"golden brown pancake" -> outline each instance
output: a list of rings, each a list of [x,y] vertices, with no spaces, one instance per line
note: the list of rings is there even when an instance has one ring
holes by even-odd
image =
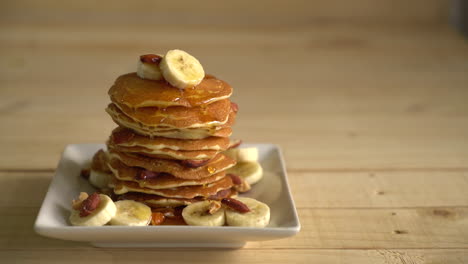
[[[225,171],[220,172],[208,177],[200,179],[195,179],[189,180],[177,178],[167,174],[159,175],[157,177],[149,179],[141,180],[138,179],[137,176],[143,169],[135,167],[129,167],[117,159],[112,159],[110,163],[109,162],[109,167],[113,174],[118,180],[125,181],[132,181],[138,183],[138,186],[153,189],[164,189],[185,186],[202,185],[211,183],[217,181],[221,179],[225,176]]]
[[[134,73],[130,73],[118,77],[108,93],[112,101],[132,108],[149,107],[161,107],[176,106],[193,107],[202,105],[225,99],[231,96],[232,92],[232,88],[229,84],[212,76],[206,76],[202,82],[193,88],[181,89],[172,86],[163,80],[159,81],[149,80],[140,78]]]
[[[108,154],[102,149],[99,150],[99,151],[95,153],[92,159],[91,164],[91,170],[107,173],[110,173],[110,170],[107,165],[108,161]]]
[[[237,192],[231,188],[225,189],[220,191],[212,197],[196,197],[191,199],[183,198],[170,198],[152,194],[139,193],[131,192],[123,194],[118,196],[117,200],[133,200],[141,202],[146,204],[151,207],[155,208],[164,207],[175,207],[179,206],[188,205],[192,203],[208,199],[213,200],[220,200],[224,198],[233,197],[237,197]]]
[[[165,159],[188,160],[205,160],[210,159],[217,155],[219,152],[211,150],[195,151],[176,151],[169,149],[155,150],[155,151],[144,148],[138,147],[121,147],[115,149],[125,152],[131,152],[150,157],[154,158]]]
[[[152,137],[152,138],[140,135],[129,129],[122,127],[118,127],[113,130],[110,138],[110,142],[117,146],[128,147],[136,147],[134,146],[143,147],[153,150],[169,149],[179,151],[211,150],[222,151],[226,150],[233,144],[237,144],[239,141],[230,141],[230,139],[225,137],[208,137],[197,140],[184,140],[161,137]]]
[[[162,172],[170,174],[177,178],[186,179],[200,179],[208,177],[216,173],[227,170],[236,164],[235,160],[220,153],[217,155],[205,165],[197,168],[190,168],[182,165],[180,161],[164,159],[156,159],[134,154],[120,152],[110,148],[109,152],[110,154],[110,160],[117,159],[124,163],[126,166],[133,167],[140,167],[153,172]]]
[[[137,122],[149,126],[157,126],[163,128],[189,128],[213,126],[219,126],[225,124],[228,120],[231,109],[231,102],[227,99],[218,101],[202,107],[191,107],[191,108],[179,106],[164,108],[151,107],[137,108],[131,108],[123,104],[115,103],[109,105],[108,108],[116,107],[135,122]]]
[[[225,124],[202,127],[188,128],[176,128],[162,127],[157,125],[153,126],[150,126],[137,122],[126,115],[117,107],[113,104],[111,104],[106,108],[106,112],[110,115],[114,122],[121,126],[131,129],[141,135],[153,137],[155,136],[162,137],[184,139],[200,139],[211,136],[224,137],[229,137],[232,133],[232,129],[230,128],[234,123],[236,114],[232,110],[227,121]]]
[[[232,183],[231,177],[224,177],[218,181],[214,182],[204,185],[186,186],[164,189],[153,189],[142,187],[140,187],[138,183],[127,181],[121,181],[114,178],[113,185],[115,195],[116,194],[123,194],[129,192],[136,192],[140,193],[153,194],[165,197],[176,198],[192,198],[201,196],[202,197],[207,197],[215,194],[222,190],[230,188],[233,186],[233,181]]]
[[[166,159],[187,160],[203,160],[210,159],[217,155],[219,152],[214,150],[182,151],[178,150],[174,150],[166,148],[153,150],[145,147],[136,146],[128,147],[112,144],[111,141],[107,143],[112,148],[117,150],[121,152],[126,152],[135,153],[154,158]]]

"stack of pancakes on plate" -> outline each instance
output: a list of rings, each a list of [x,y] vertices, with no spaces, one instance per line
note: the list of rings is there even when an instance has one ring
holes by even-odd
[[[112,133],[107,143],[108,151],[107,164],[113,175],[111,187],[119,199],[129,199],[143,202],[152,207],[175,207],[206,199],[221,199],[235,195],[232,179],[226,175],[226,170],[235,165],[236,161],[221,153],[232,146],[229,136],[232,132],[231,127],[235,121],[237,105],[228,100],[232,93],[232,86],[208,74],[196,87],[181,89],[172,86],[163,80],[158,81],[142,79],[135,72],[119,76],[109,91],[111,101],[106,110],[115,122],[119,125]]]

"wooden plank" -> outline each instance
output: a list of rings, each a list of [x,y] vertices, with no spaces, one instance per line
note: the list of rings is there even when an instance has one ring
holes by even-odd
[[[0,251],[0,256],[8,263],[12,262],[31,263],[58,263],[67,258],[67,263],[82,263],[84,259],[104,264],[109,263],[148,263],[149,259],[164,263],[207,263],[211,262],[222,263],[318,263],[326,264],[333,263],[384,264],[399,264],[406,263],[416,264],[429,263],[462,264],[468,261],[468,250],[449,250],[445,249],[437,250],[323,250],[246,250],[200,249],[107,249],[85,248],[71,248],[64,250],[40,250],[30,249],[15,251]]]
[[[328,248],[468,248],[468,208],[423,208],[401,209],[298,209],[302,227],[301,232],[295,237],[276,241],[254,242],[260,247]]]
[[[0,207],[14,207],[14,206],[30,208],[39,208],[46,194],[53,175],[53,172],[23,172],[19,173],[5,172],[0,172],[0,186],[2,186],[0,193]]]
[[[114,125],[103,110],[107,103],[106,91],[117,75],[134,69],[135,54],[154,49],[154,42],[163,50],[173,47],[189,36],[196,40],[186,46],[200,57],[207,69],[229,81],[236,89],[233,98],[241,107],[234,135],[248,142],[270,142],[283,145],[289,169],[338,169],[447,168],[466,168],[468,163],[468,105],[464,102],[468,95],[466,84],[468,80],[468,49],[452,30],[438,27],[384,27],[362,26],[301,27],[295,31],[255,28],[256,34],[235,27],[221,37],[215,29],[176,28],[160,29],[166,37],[162,41],[151,33],[152,27],[143,27],[137,31],[132,27],[95,27],[91,29],[81,26],[22,26],[0,28],[0,50],[2,57],[0,68],[0,121],[5,128],[0,131],[0,169],[53,169],[64,146],[69,143],[88,142],[104,142]],[[278,60],[287,62],[290,68],[285,78],[271,78],[284,75],[283,68],[277,66]],[[295,87],[295,92],[284,92],[291,84]]]
[[[298,212],[300,217],[302,228],[300,233],[294,237],[285,239],[260,242],[251,242],[247,244],[247,248],[258,249],[276,248],[297,249],[312,249],[316,248],[327,249],[368,249],[397,248],[401,249],[434,248],[459,248],[468,249],[468,207],[453,207],[451,208],[423,208],[401,209],[299,209]],[[32,227],[38,211],[38,207],[0,206],[0,212],[3,218],[0,218],[0,249],[20,250],[26,246],[29,247],[33,246],[37,249],[64,248],[79,246],[85,246],[85,243],[67,242],[41,237],[35,234]]]
[[[296,206],[303,209],[320,209],[373,208],[397,208],[395,209],[422,207],[468,207],[468,198],[466,194],[468,187],[468,171],[455,172],[405,171],[396,172],[345,172],[289,173],[289,180]],[[9,206],[13,204],[26,207],[40,207],[52,177],[53,172],[0,172],[0,186],[9,186],[0,192],[0,206]],[[26,195],[17,195],[20,191],[28,193]]]
[[[257,142],[274,143],[283,147],[288,169],[295,170],[358,169],[368,171],[383,169],[414,168],[430,169],[451,168],[467,169],[468,145],[466,138],[468,131],[468,117],[461,116],[452,118],[438,117],[431,118],[413,117],[389,118],[390,114],[374,117],[361,118],[346,116],[335,118],[316,117],[312,126],[304,126],[303,119],[278,118],[259,122],[260,115],[250,115],[244,112],[235,128],[235,137],[240,138],[247,142]],[[104,143],[115,125],[103,110],[104,104],[93,104],[91,99],[75,97],[71,103],[65,96],[41,100],[27,101],[25,112],[13,110],[0,118],[3,126],[15,129],[0,131],[2,148],[0,152],[0,169],[54,169],[63,149],[67,144],[78,143]],[[289,124],[287,129],[277,128],[278,121]],[[423,133],[420,127],[437,126]],[[276,131],[272,135],[267,131]]]
[[[468,171],[449,172],[439,171],[396,171],[390,172],[386,171],[372,172],[330,172],[301,173],[289,173],[289,179],[296,205],[302,208],[372,208],[385,207],[389,208],[414,207],[468,206],[468,197],[466,193],[468,189]]]
[[[466,174],[455,173],[446,177],[448,185],[443,183],[443,174],[432,173],[411,176],[404,173],[396,172],[385,174],[378,173],[373,176],[348,174],[324,175],[316,181],[318,187],[323,189],[320,194],[325,196],[321,206],[330,205],[330,208],[318,208],[305,204],[308,196],[313,203],[314,199],[313,191],[300,189],[300,184],[312,185],[315,180],[311,177],[310,183],[299,181],[303,174],[291,179],[296,200],[300,206],[298,210],[302,226],[301,232],[295,237],[279,240],[248,243],[247,248],[283,248],[292,249],[301,248],[305,249],[320,248],[468,248],[468,207],[458,207],[454,205],[466,202],[466,197],[461,196],[466,183]],[[24,245],[43,249],[75,247],[87,245],[82,243],[68,242],[40,237],[33,232],[32,227],[49,184],[51,173],[32,172],[28,173],[0,173],[0,185],[9,187],[3,189],[0,196],[0,249],[20,250]],[[389,196],[400,187],[404,189],[386,202],[376,195],[370,195],[366,199],[358,193],[368,191],[364,189],[359,189],[358,185],[368,185],[372,188],[379,185]],[[422,182],[420,187],[434,192],[432,198],[416,190],[418,181],[423,181],[424,177],[432,184]],[[356,190],[355,194],[344,192],[342,197],[339,197],[340,190],[344,190],[344,184],[349,185],[351,190]],[[438,204],[453,205],[446,207],[430,207],[431,204],[437,205],[436,198],[442,201]],[[383,206],[405,206],[408,208],[377,208]],[[404,178],[408,178],[408,187],[403,187]],[[358,208],[363,205],[377,207],[375,208]],[[439,184],[442,191],[437,191],[434,185]],[[330,190],[334,184],[338,193]],[[421,196],[429,200],[427,205],[423,200]],[[425,208],[411,207],[418,205],[426,206]],[[345,202],[345,197],[355,203]],[[459,189],[453,186],[460,183]],[[341,177],[343,184],[337,182]],[[351,208],[341,208],[347,205]],[[355,182],[351,182],[354,176]]]
[[[409,2],[402,0],[384,1],[360,0],[351,2],[338,0],[330,1],[323,0],[315,1],[292,0],[288,2],[263,0],[256,1],[240,0],[233,2],[221,2],[213,0],[194,2],[188,0],[173,2],[169,1],[158,3],[148,0],[133,1],[131,5],[124,1],[113,1],[111,5],[106,1],[97,3],[90,1],[82,1],[69,5],[59,1],[49,0],[38,3],[32,0],[4,1],[0,12],[3,21],[29,23],[41,21],[52,22],[110,24],[134,24],[169,25],[176,24],[180,25],[193,24],[200,25],[217,23],[221,25],[232,24],[256,25],[260,24],[291,25],[303,24],[315,20],[327,22],[331,20],[352,21],[360,20],[387,21],[398,23],[409,21],[413,21],[429,23],[446,19],[448,15],[449,2],[441,0],[416,0]],[[157,9],[157,15],[153,14]]]

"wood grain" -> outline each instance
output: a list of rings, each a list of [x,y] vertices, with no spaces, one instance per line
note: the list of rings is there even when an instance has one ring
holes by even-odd
[[[277,248],[292,249],[422,249],[439,248],[468,249],[468,208],[454,207],[456,208],[426,208],[402,209],[298,209],[302,227],[301,232],[294,237],[285,239],[261,242],[249,242],[245,247],[251,249],[273,249]],[[77,242],[67,242],[42,237],[34,233],[32,227],[38,211],[37,207],[0,207],[0,211],[3,216],[0,220],[0,245],[2,249],[19,250],[25,247],[39,249],[64,249],[77,246],[88,249],[90,244]]]
[[[398,171],[396,172],[330,172],[308,173],[289,173],[289,181],[297,208],[314,210],[319,209],[345,209],[350,208],[361,209],[396,209],[468,207],[468,198],[465,193],[468,188],[468,171],[454,172],[416,172]],[[53,175],[52,172],[0,172],[0,186],[9,186],[0,193],[0,207],[7,207],[13,204],[24,207],[40,207]],[[19,196],[15,194],[28,190],[28,196]]]
[[[63,146],[72,142],[103,142],[114,125],[103,110],[108,101],[106,94],[108,88],[119,74],[134,70],[135,55],[156,47],[163,50],[179,45],[186,37],[196,39],[184,46],[202,59],[207,70],[229,81],[235,88],[234,100],[239,103],[241,109],[234,135],[249,142],[274,142],[284,147],[289,169],[322,169],[467,168],[468,147],[466,137],[468,130],[468,105],[464,102],[468,95],[466,85],[468,81],[468,48],[453,31],[444,26],[389,26],[335,25],[332,30],[316,25],[296,28],[291,32],[287,28],[261,27],[246,31],[240,27],[228,28],[226,34],[220,37],[215,29],[144,27],[135,32],[131,27],[97,26],[91,29],[83,26],[39,25],[18,25],[0,29],[0,50],[4,55],[0,67],[0,119],[5,129],[0,131],[2,143],[0,167],[8,169],[34,168],[53,169]],[[150,32],[159,31],[165,36],[164,41]],[[286,63],[287,71],[277,65],[280,61]]]
[[[451,250],[443,249],[427,251],[423,250],[299,250],[250,250],[246,249],[239,251],[232,250],[168,249],[154,249],[150,250],[140,249],[114,249],[72,248],[65,250],[36,250],[0,251],[0,255],[6,262],[17,261],[24,263],[36,263],[39,258],[44,263],[51,263],[60,262],[66,259],[68,263],[82,263],[83,259],[91,259],[102,264],[113,263],[145,263],[150,259],[157,258],[158,262],[167,263],[206,263],[210,262],[217,263],[319,263],[327,264],[336,263],[381,264],[418,264],[429,263],[462,264],[468,262],[468,257],[465,250]]]
[[[468,263],[468,126],[468,45],[448,24],[449,1],[440,0],[350,1],[213,1],[92,1],[18,0],[0,2],[0,258],[6,263],[53,263],[57,262],[144,263],[155,261],[163,263],[414,263]],[[287,239],[249,243],[243,250],[196,249],[100,249],[81,243],[50,239],[36,235],[32,227],[63,148],[69,143],[104,142],[114,125],[104,110],[108,101],[107,90],[118,75],[134,70],[136,57],[143,53],[163,51],[174,48],[185,49],[199,58],[207,71],[229,82],[235,88],[234,101],[241,105],[234,136],[248,142],[268,142],[280,145],[284,151],[292,190],[303,229],[297,236]]]
[[[309,1],[291,0],[287,2],[275,0],[262,0],[256,1],[240,0],[223,3],[215,0],[194,1],[184,0],[175,2],[169,1],[162,1],[140,0],[130,2],[124,1],[84,1],[74,2],[72,6],[67,2],[52,0],[46,0],[39,2],[32,0],[3,1],[0,13],[3,21],[9,21],[28,23],[40,21],[53,22],[76,22],[90,24],[126,24],[139,25],[144,24],[161,25],[205,25],[209,24],[226,25],[263,25],[267,24],[282,25],[290,25],[305,24],[315,21],[326,23],[330,21],[390,21],[396,23],[408,22],[431,23],[443,21],[448,15],[449,2],[442,0],[414,0],[410,2],[402,0],[384,1],[360,0],[351,2],[339,0],[328,1],[324,0]]]
[[[391,207],[395,204],[387,204],[388,208],[383,208],[378,204],[368,206],[371,208],[358,208],[363,205],[361,199],[353,200],[355,204],[349,202],[338,208],[331,206],[323,208],[315,208],[299,203],[308,196],[302,197],[295,195],[298,202],[298,211],[302,226],[301,232],[295,237],[286,239],[262,242],[251,242],[246,247],[250,249],[284,248],[289,249],[351,249],[355,248],[368,249],[391,248],[395,249],[426,248],[459,248],[468,249],[468,206],[461,207],[456,205],[465,198],[460,192],[458,201],[436,192],[432,195],[440,198],[445,207],[431,207],[426,204],[421,204],[417,187],[413,187],[414,193],[409,186],[406,190],[412,195],[401,195],[406,198],[405,206],[415,206],[411,208]],[[51,177],[51,173],[28,172],[30,173],[0,173],[0,186],[10,186],[0,194],[0,213],[3,217],[0,220],[0,248],[15,250],[19,250],[26,245],[37,249],[79,247],[86,248],[90,247],[86,243],[68,242],[40,237],[33,232],[32,227],[40,205],[46,192]],[[324,188],[326,193],[326,184],[333,184],[339,178],[352,189],[358,188],[362,183],[359,179],[352,183],[344,179],[351,176],[344,173],[336,175],[327,175],[331,182],[317,181],[316,188]],[[382,187],[393,187],[392,180],[398,183],[400,175],[394,175],[390,172],[387,177],[375,175],[377,182],[383,182]],[[376,199],[371,195],[367,199],[367,205]],[[433,180],[431,175],[426,175],[430,181],[437,185],[437,180]],[[18,196],[25,190],[30,190],[27,196]],[[305,194],[306,192],[297,189],[296,194]],[[463,178],[457,181],[463,182]]]
[[[466,193],[468,186],[468,171],[396,171],[362,172],[337,172],[289,173],[290,184],[293,191],[296,206],[302,208],[320,209],[329,208],[399,208],[468,206],[468,197]]]

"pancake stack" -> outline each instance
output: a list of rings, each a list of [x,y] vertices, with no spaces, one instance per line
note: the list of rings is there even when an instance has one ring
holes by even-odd
[[[226,174],[226,170],[234,166],[237,161],[221,153],[235,144],[229,140],[237,111],[237,105],[228,100],[232,93],[232,88],[229,84],[210,75],[206,75],[197,86],[180,89],[173,86],[165,80],[151,80],[140,78],[135,72],[119,76],[108,92],[111,101],[106,110],[118,127],[114,129],[107,142],[108,152],[96,155],[107,155],[100,160],[105,160],[113,176],[110,186],[118,199],[128,199],[142,202],[154,208],[163,207],[176,207],[207,199],[220,200],[237,194],[233,187],[233,180]]]

